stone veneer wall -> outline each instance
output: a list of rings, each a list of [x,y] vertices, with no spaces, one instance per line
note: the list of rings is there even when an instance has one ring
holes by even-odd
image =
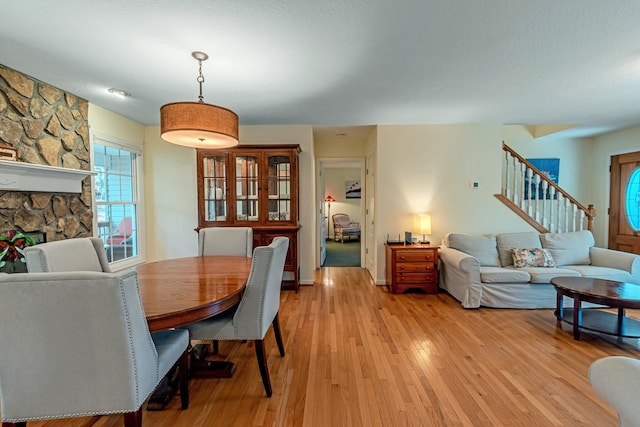
[[[90,170],[90,148],[88,118],[88,102],[71,94],[6,67],[0,64],[0,146],[14,147],[18,152],[18,161],[37,164],[85,170]],[[83,179],[81,193],[53,193],[0,191],[0,233],[9,230],[19,230],[25,232],[44,232],[48,241],[92,235],[92,217],[91,177]]]

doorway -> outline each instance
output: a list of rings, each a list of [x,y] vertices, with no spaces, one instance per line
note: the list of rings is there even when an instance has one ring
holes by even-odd
[[[317,267],[328,266],[337,267],[350,266],[363,267],[364,226],[364,196],[365,192],[363,170],[364,172],[364,158],[326,158],[318,160],[318,183],[317,187],[318,201],[322,207],[318,216],[317,227],[320,244],[320,248],[317,258]],[[348,215],[351,221],[358,222],[361,226],[362,231],[359,237],[351,236],[336,240],[332,217],[339,213]]]
[[[640,151],[612,156],[611,159],[610,196],[609,228],[609,248],[632,253],[640,254]]]

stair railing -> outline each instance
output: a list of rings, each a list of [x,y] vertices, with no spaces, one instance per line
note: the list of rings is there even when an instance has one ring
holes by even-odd
[[[501,195],[495,195],[540,232],[566,232],[584,230],[592,230],[595,210],[592,204],[585,207],[555,183],[545,174],[517,153],[503,142],[504,159]]]

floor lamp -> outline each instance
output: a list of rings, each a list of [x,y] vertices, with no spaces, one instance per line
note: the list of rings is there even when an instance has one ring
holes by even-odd
[[[330,230],[329,225],[330,227],[330,210],[331,202],[335,201],[335,200],[331,195],[327,195],[329,196],[326,196],[325,200],[327,203],[328,210],[327,211],[327,231],[326,240],[330,240],[329,234]]]

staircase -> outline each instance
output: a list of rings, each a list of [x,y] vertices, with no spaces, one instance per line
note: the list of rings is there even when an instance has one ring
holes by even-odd
[[[503,142],[504,162],[502,170],[502,185],[501,194],[494,195],[540,233],[553,232],[567,232],[583,230],[592,230],[595,210],[592,204],[585,207],[556,184],[545,174],[536,168]]]

